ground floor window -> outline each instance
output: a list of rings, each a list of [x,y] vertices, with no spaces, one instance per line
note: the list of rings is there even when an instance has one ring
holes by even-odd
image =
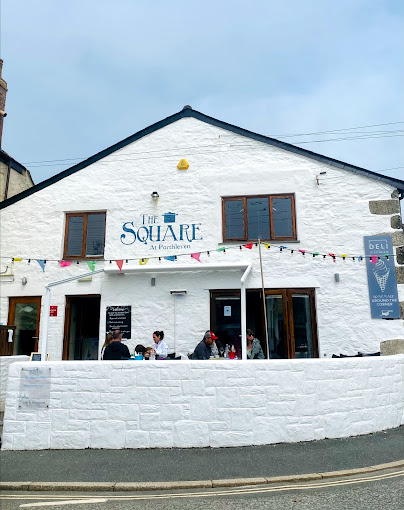
[[[309,358],[318,357],[317,329],[315,312],[314,289],[277,289],[275,290],[265,290],[265,303],[267,318],[269,351],[271,358],[285,359],[292,358]],[[240,290],[216,290],[211,292],[211,328],[219,337],[223,344],[231,344],[235,346],[237,355],[241,358],[241,315]],[[265,318],[263,305],[262,290],[249,289],[246,293],[247,328],[252,329],[259,340],[266,356],[268,351],[265,332]]]
[[[99,341],[100,301],[100,295],[91,295],[87,296],[66,296],[66,304],[65,323],[63,347],[63,360],[94,360],[98,359]]]

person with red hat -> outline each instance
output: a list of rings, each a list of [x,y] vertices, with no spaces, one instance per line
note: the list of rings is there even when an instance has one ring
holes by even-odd
[[[212,355],[212,349],[211,351],[212,344],[219,338],[210,330],[206,331],[202,340],[196,347],[193,353],[189,358],[199,360],[204,360],[209,359]]]

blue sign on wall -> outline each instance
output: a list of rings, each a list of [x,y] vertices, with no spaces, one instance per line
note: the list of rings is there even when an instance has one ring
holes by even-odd
[[[364,236],[365,252],[366,256],[371,258],[366,258],[369,293],[371,312],[371,317],[381,319],[391,319],[400,318],[399,303],[394,257],[385,255],[390,255],[394,253],[391,236]]]

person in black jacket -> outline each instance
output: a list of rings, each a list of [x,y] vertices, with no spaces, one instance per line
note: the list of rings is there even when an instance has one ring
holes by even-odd
[[[112,341],[105,349],[103,357],[103,360],[116,360],[129,359],[130,355],[129,350],[127,346],[121,343],[122,337],[122,333],[118,330],[114,330],[113,335]]]
[[[217,338],[212,331],[207,331],[204,335],[202,340],[196,347],[193,354],[190,357],[190,359],[204,360],[209,359],[212,353],[211,351],[211,347],[214,342]]]

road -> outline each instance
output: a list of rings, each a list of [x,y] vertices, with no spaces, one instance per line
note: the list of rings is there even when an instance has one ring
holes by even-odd
[[[212,510],[255,510],[259,509],[272,510],[353,510],[402,510],[404,493],[404,468],[351,478],[338,478],[311,482],[282,485],[271,485],[240,488],[209,489],[203,490],[150,493],[151,492],[135,493],[102,493],[48,492],[36,493],[32,492],[16,493],[3,491],[1,502],[1,510],[15,510],[21,508],[44,509],[55,510],[60,509],[89,510],[93,509],[110,510]]]

